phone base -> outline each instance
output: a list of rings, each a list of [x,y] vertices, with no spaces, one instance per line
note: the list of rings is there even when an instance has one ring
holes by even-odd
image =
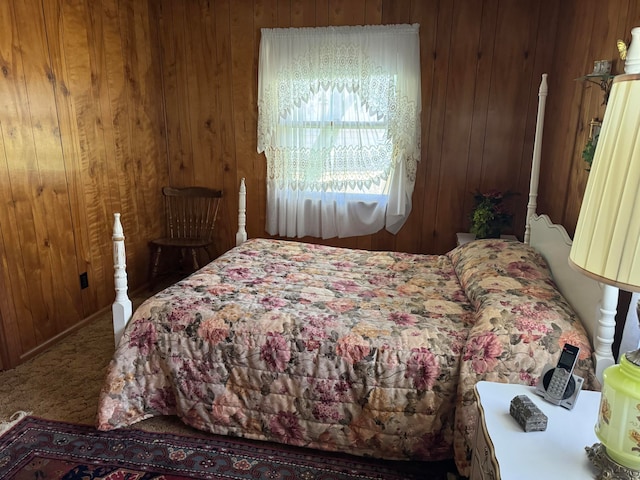
[[[573,408],[577,400],[579,393],[582,388],[584,381],[583,377],[573,374],[568,383],[562,398],[558,398],[554,397],[547,392],[547,389],[555,367],[549,364],[545,366],[545,367],[536,387],[535,392],[549,402],[556,405],[559,405],[569,410]]]
[[[604,445],[600,443],[596,443],[591,447],[585,447],[589,461],[599,472],[595,478],[598,480],[634,480],[640,478],[640,473],[636,470],[623,466],[616,462],[606,453],[606,449]]]

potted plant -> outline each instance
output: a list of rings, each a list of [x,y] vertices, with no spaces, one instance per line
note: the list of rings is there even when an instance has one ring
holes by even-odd
[[[474,234],[478,239],[487,238],[499,238],[504,229],[511,226],[513,217],[505,208],[504,201],[514,194],[511,192],[490,191],[485,193],[478,192],[474,195],[475,205],[471,215],[471,225],[470,232]]]

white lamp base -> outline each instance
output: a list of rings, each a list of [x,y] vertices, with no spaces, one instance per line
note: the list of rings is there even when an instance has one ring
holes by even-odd
[[[591,447],[585,447],[590,462],[599,470],[599,474],[595,478],[598,480],[640,480],[640,471],[628,468],[619,464],[609,457],[607,453],[604,445],[600,443],[596,443]]]

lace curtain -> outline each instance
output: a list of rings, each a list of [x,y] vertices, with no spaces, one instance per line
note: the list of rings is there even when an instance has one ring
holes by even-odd
[[[258,106],[258,153],[264,152],[267,160],[267,232],[272,235],[295,237],[312,236],[326,238],[372,234],[383,228],[396,234],[410,213],[417,163],[420,158],[420,70],[418,25],[273,29],[262,29],[259,63]]]

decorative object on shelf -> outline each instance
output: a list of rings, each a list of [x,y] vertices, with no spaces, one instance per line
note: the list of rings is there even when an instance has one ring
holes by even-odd
[[[471,225],[470,232],[474,234],[478,239],[489,238],[499,238],[504,229],[512,225],[513,215],[507,211],[504,201],[515,194],[512,192],[491,191],[486,193],[478,192],[474,194],[475,205],[471,215]]]
[[[592,73],[583,76],[576,79],[578,81],[586,81],[598,85],[604,93],[604,99],[603,104],[606,105],[609,97],[612,83],[614,77],[611,73],[612,62],[609,60],[598,60],[594,62],[594,68]],[[618,46],[619,50],[620,46]]]
[[[608,60],[599,60],[594,62],[594,69],[591,75],[610,75],[611,72],[612,62]]]
[[[640,143],[637,138],[640,127],[640,59],[640,28],[633,28],[633,42],[626,53],[625,75],[616,75],[603,122],[577,225],[570,255],[570,264],[579,271],[606,284],[632,292],[640,292],[640,204],[637,200],[640,196]],[[610,366],[604,371],[601,401],[595,431],[603,446],[604,454],[597,453],[603,448],[595,446],[588,452],[593,464],[602,471],[599,478],[616,479],[640,478],[640,430],[638,418],[640,414],[640,350],[623,354],[620,364]]]
[[[626,61],[627,50],[627,46],[626,44],[623,40],[619,39],[617,41],[617,46],[619,53],[620,59],[624,61],[625,59]]]
[[[597,117],[591,120],[589,127],[589,136],[582,153],[582,158],[587,164],[587,171],[590,171],[592,165],[596,147],[598,140],[602,123]]]

